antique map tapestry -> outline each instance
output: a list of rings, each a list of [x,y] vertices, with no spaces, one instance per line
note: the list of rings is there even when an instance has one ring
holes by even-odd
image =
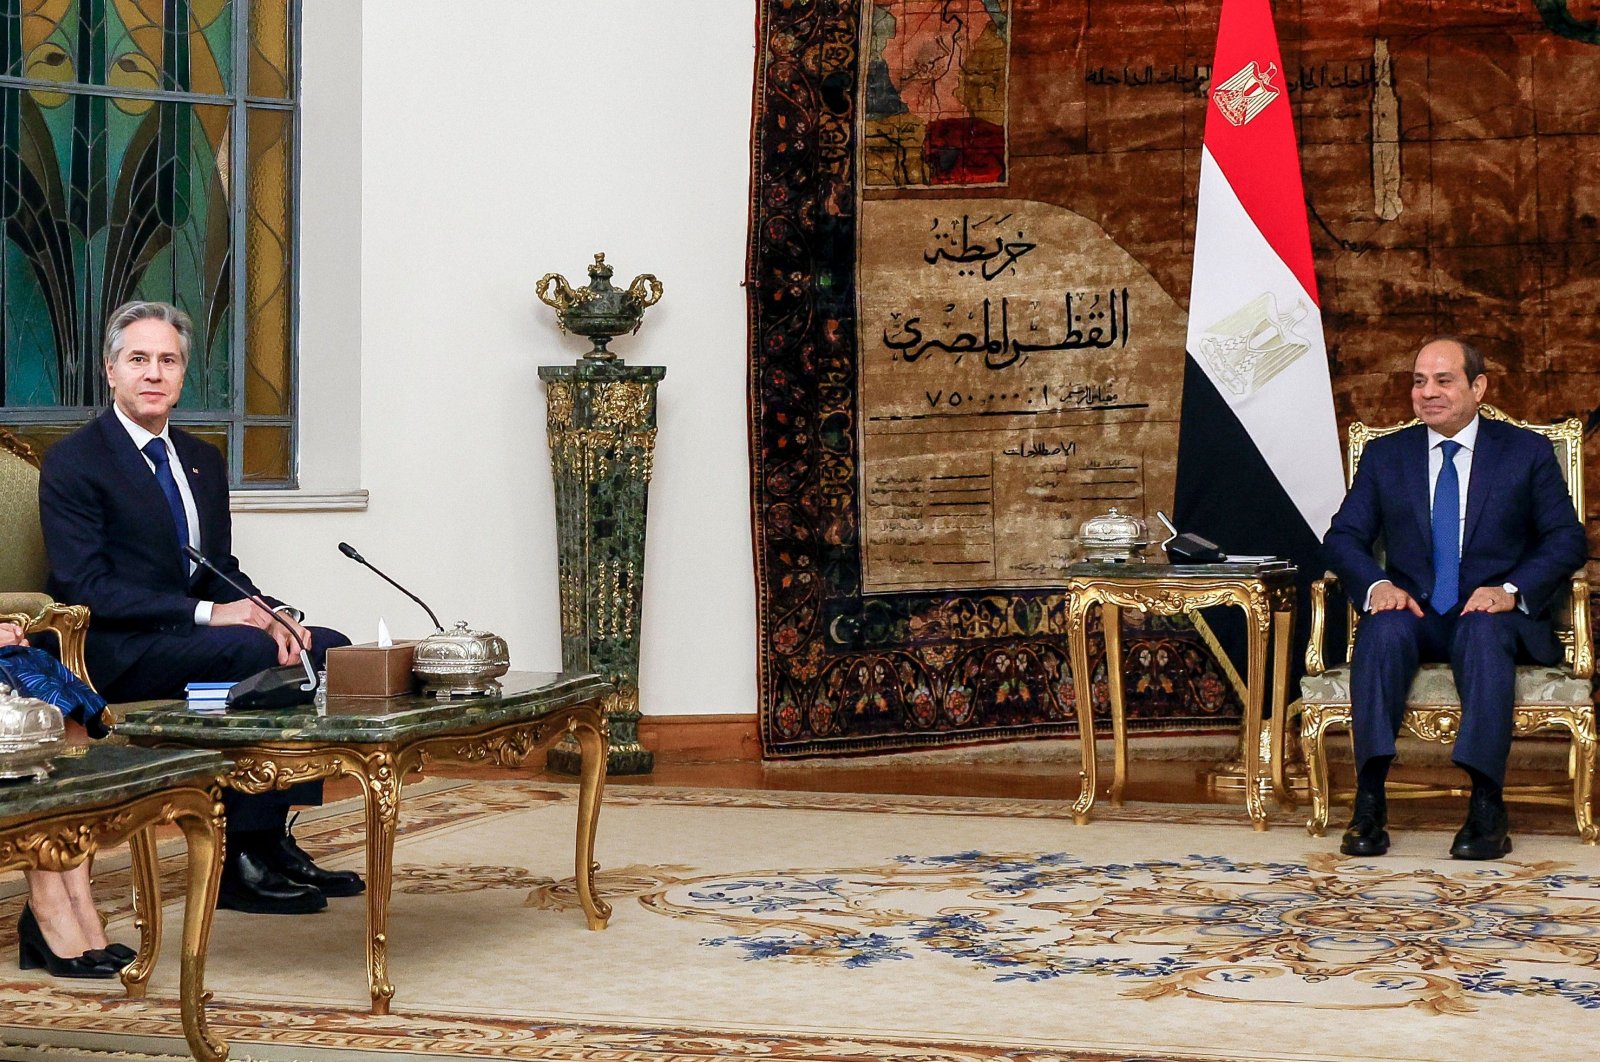
[[[1152,522],[1173,497],[1199,155],[1220,0],[760,0],[749,285],[753,494],[758,589],[762,741],[766,756],[841,753],[1071,733],[1075,698],[1066,664],[1063,576],[1080,522],[1113,506]],[[1408,357],[1430,332],[1462,332],[1485,348],[1493,377],[1490,400],[1528,420],[1591,414],[1600,391],[1600,227],[1600,31],[1582,2],[1493,0],[1468,6],[1362,0],[1342,5],[1275,5],[1285,70],[1269,72],[1295,112],[1338,417],[1383,423],[1409,417]],[[1126,616],[1130,728],[1147,732],[1215,729],[1237,718],[1238,706],[1220,664],[1185,623]],[[1096,643],[1095,705],[1104,710],[1103,668]]]

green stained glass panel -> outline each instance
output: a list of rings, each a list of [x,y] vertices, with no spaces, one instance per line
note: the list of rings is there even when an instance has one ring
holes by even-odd
[[[0,87],[0,421],[46,445],[105,406],[108,398],[100,356],[105,318],[114,307],[132,298],[173,302],[189,314],[195,327],[178,421],[202,424],[207,435],[240,463],[233,470],[253,483],[292,483],[295,366],[293,342],[294,110],[287,103],[295,94],[295,0],[0,0],[0,72],[21,81]],[[247,32],[239,54],[247,58],[235,75],[235,30]]]
[[[170,90],[223,95],[231,91],[233,70],[233,0],[0,0],[0,51],[7,74],[57,82],[91,84],[136,91]]]
[[[0,336],[5,354],[0,396],[6,406],[98,406],[107,399],[99,361],[104,319],[114,307],[131,298],[159,299],[180,305],[196,322],[183,408],[226,408],[229,403],[229,190],[224,179],[229,109],[224,106],[71,95],[0,88],[0,122],[9,132],[0,148],[0,217],[6,220],[0,264]]]

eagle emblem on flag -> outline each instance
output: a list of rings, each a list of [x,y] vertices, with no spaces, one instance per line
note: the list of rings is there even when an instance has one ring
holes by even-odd
[[[1263,293],[1232,314],[1209,327],[1200,344],[1200,352],[1206,358],[1218,380],[1237,396],[1246,396],[1255,392],[1310,350],[1309,339],[1298,330],[1310,309],[1301,300],[1290,313],[1280,313],[1273,293]]]
[[[1275,63],[1270,63],[1262,70],[1256,61],[1251,61],[1230,78],[1218,85],[1211,95],[1213,101],[1224,118],[1237,128],[1247,124],[1280,95],[1280,90],[1273,83],[1273,78],[1279,73]]]

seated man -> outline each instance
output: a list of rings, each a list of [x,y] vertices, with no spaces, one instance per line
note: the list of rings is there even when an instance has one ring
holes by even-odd
[[[50,565],[49,591],[60,600],[87,605],[92,613],[85,649],[90,678],[111,702],[182,697],[188,682],[240,680],[266,668],[298,660],[295,639],[269,614],[184,554],[189,544],[243,586],[255,590],[232,555],[227,470],[218,449],[168,423],[182,391],[192,330],[186,314],[164,303],[132,302],[118,308],[107,325],[103,356],[113,406],[48,450],[40,477],[40,511]],[[296,844],[285,823],[290,803],[320,803],[320,782],[255,797],[224,790],[227,819],[226,854],[218,906],[256,913],[307,913],[325,909],[327,896],[357,895],[365,886],[356,873],[322,871]],[[319,666],[326,648],[349,642],[335,630],[302,627],[292,610],[266,599],[307,642]]]
[[[1548,439],[1534,432],[1478,417],[1478,407],[1488,386],[1481,353],[1459,338],[1441,337],[1424,344],[1416,356],[1412,377],[1412,405],[1422,424],[1372,440],[1323,544],[1327,561],[1362,612],[1351,665],[1353,728],[1358,777],[1353,817],[1340,846],[1345,855],[1378,856],[1387,851],[1385,779],[1394,754],[1408,690],[1420,662],[1449,662],[1462,703],[1462,722],[1451,756],[1473,781],[1467,818],[1449,852],[1458,859],[1496,859],[1512,850],[1502,788],[1511,738],[1516,657],[1544,664],[1556,663],[1562,652],[1546,613],[1558,591],[1586,561],[1587,541]],[[1375,561],[1372,549],[1381,536],[1386,548],[1387,570]]]

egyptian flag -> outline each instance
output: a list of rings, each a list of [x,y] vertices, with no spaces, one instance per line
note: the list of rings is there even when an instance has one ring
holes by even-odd
[[[1177,525],[1218,543],[1225,553],[1287,556],[1300,566],[1302,587],[1318,575],[1318,547],[1345,492],[1300,168],[1287,83],[1268,0],[1224,0],[1206,115],[1199,187],[1175,504]]]

